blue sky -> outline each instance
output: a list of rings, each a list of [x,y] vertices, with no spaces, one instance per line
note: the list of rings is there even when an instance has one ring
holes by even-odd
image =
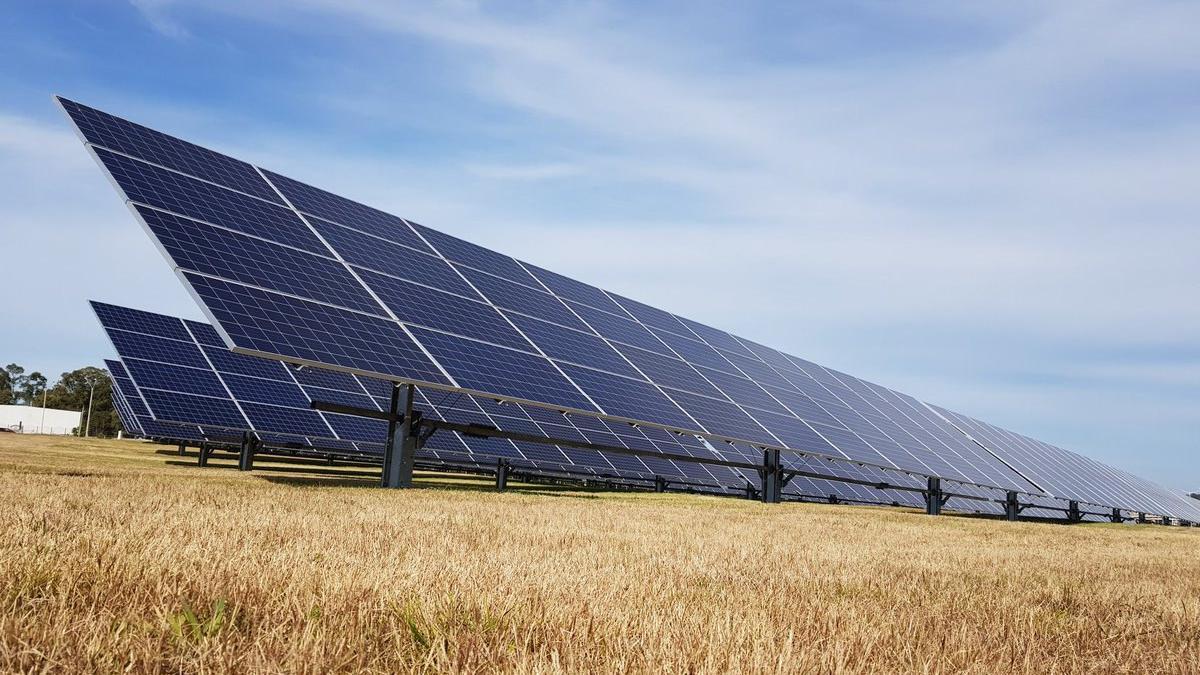
[[[140,0],[133,2],[19,3],[0,18],[0,235],[7,256],[0,358],[53,374],[109,356],[109,348],[85,305],[92,298],[197,318],[201,315],[80,146],[50,98],[55,92],[224,151],[544,266],[1114,464],[1179,489],[1200,489],[1200,226],[1200,40],[1200,6],[1193,3],[1007,2],[612,3],[411,3],[359,0],[197,2]]]

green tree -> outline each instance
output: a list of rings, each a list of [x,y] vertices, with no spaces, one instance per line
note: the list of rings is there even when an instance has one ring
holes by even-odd
[[[0,405],[10,404],[13,402],[13,398],[11,378],[7,369],[0,370]]]
[[[23,384],[25,379],[24,374],[26,369],[14,363],[9,363],[4,369],[6,386],[4,394],[0,394],[3,398],[4,403],[12,404],[17,403],[18,393]]]
[[[58,382],[47,392],[47,407],[82,411],[84,416],[80,422],[85,428],[88,424],[87,416],[89,396],[92,396],[92,419],[90,425],[90,434],[94,436],[113,436],[121,427],[112,400],[110,380],[106,371],[100,368],[89,366],[72,371],[63,373]],[[80,428],[79,433],[84,433],[84,429]]]
[[[38,371],[34,371],[24,378],[17,395],[20,403],[27,405],[36,405],[41,403],[41,396],[46,389],[48,383],[47,378]]]

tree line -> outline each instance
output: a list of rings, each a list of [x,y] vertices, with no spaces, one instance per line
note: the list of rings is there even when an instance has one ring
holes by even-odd
[[[60,378],[50,387],[47,378],[38,371],[26,372],[25,368],[11,362],[0,371],[0,404],[9,404],[83,411],[82,425],[88,425],[87,416],[89,397],[92,398],[92,417],[89,429],[92,436],[114,436],[122,428],[112,400],[111,383],[106,369],[89,366],[62,373]],[[81,436],[85,431],[81,428],[75,431]]]

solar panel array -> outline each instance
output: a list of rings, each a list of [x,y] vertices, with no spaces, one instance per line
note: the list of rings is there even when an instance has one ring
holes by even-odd
[[[937,406],[930,406],[981,445],[1005,460],[1009,465],[1050,494],[1071,495],[1073,499],[1096,505],[1118,505],[1131,511],[1169,515],[1200,523],[1200,506],[1189,503],[1187,499],[1148,481],[1073,452]]]
[[[388,408],[391,383],[341,372],[290,366],[282,362],[234,354],[204,338],[212,335],[210,325],[93,301],[92,306],[121,357],[155,377],[138,385],[120,361],[108,361],[117,395],[135,401],[139,411],[125,427],[157,424],[154,436],[167,437],[186,428],[187,439],[211,439],[223,430],[257,430],[266,440],[287,441],[286,433],[263,434],[261,428],[241,425],[205,426],[214,416],[209,408],[216,405],[246,409],[250,403],[287,409],[286,414],[266,415],[267,420],[284,420],[314,411],[299,407],[300,397],[381,411]],[[649,482],[660,476],[676,485],[737,491],[758,481],[753,472],[660,459],[496,439],[482,439],[441,432],[430,439],[423,455],[451,462],[492,463],[502,456],[519,470],[564,476]],[[719,453],[699,438],[579,417],[513,403],[502,404],[467,394],[417,391],[416,409],[435,419],[481,424],[541,436],[711,459],[738,459],[755,462],[756,449],[747,447]],[[880,489],[814,477],[798,477],[786,491],[792,496],[853,502],[919,505],[920,497],[910,492]],[[840,477],[917,488],[923,483],[910,475],[842,462],[789,456],[787,465],[833,478]],[[349,429],[359,451],[379,453],[387,433],[386,422],[353,417],[357,424]],[[158,401],[162,391],[176,396],[155,415],[143,399],[143,391],[151,401]],[[195,387],[196,380],[232,385],[224,398],[211,384]],[[312,436],[305,440],[328,448],[330,440]],[[346,430],[335,423],[335,438],[347,441]],[[294,384],[281,380],[281,371],[296,379]],[[292,432],[285,422],[279,429]]]
[[[90,149],[212,321],[226,344],[238,351],[386,379],[473,393],[575,412],[577,420],[589,415],[698,434],[712,441],[729,441],[729,449],[773,447],[953,480],[959,483],[1047,496],[1008,464],[1001,449],[983,447],[917,399],[563,276],[305,184],[64,99],[59,99]],[[1095,485],[1101,505],[1133,507],[1112,484]]]

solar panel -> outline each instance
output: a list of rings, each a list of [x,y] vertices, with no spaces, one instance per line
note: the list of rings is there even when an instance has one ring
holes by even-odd
[[[382,378],[697,434],[712,440],[783,449],[1031,495],[1044,495],[1042,488],[916,399],[540,268],[449,235],[61,98],[60,101],[88,146],[233,351]],[[1133,506],[1136,490],[1118,491],[1122,506]],[[1103,480],[1129,483],[1110,472]]]

